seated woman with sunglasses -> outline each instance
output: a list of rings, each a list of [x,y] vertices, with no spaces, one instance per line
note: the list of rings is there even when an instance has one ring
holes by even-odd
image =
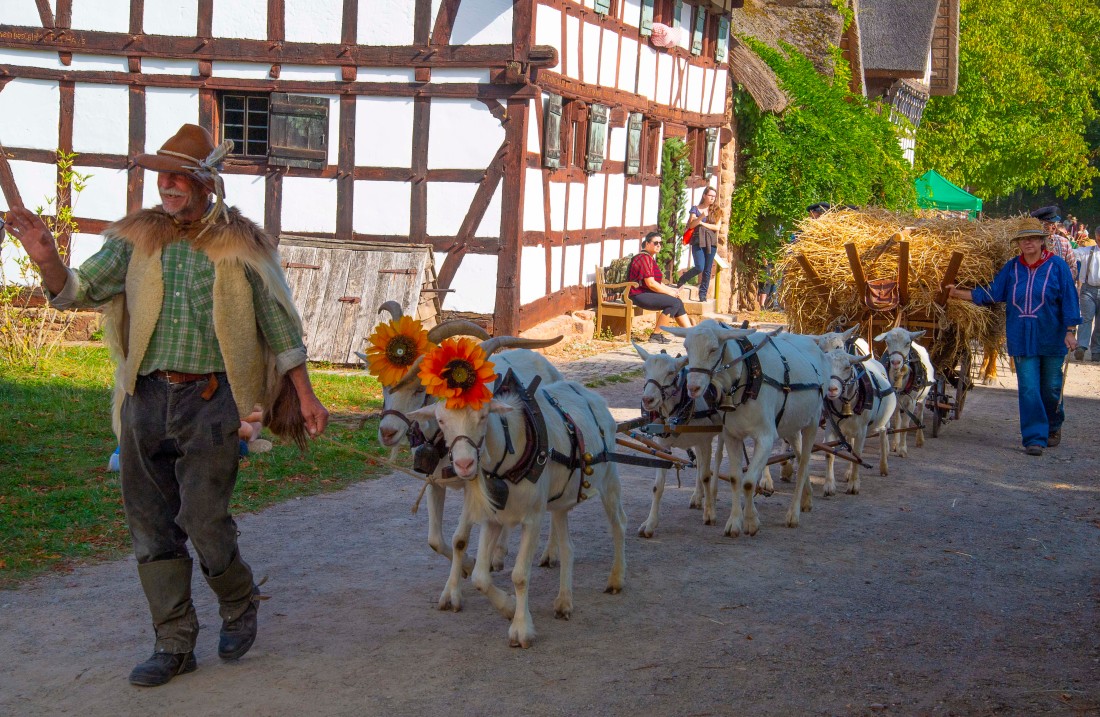
[[[662,235],[657,232],[649,232],[642,241],[641,250],[632,260],[626,278],[639,284],[630,290],[630,295],[634,304],[645,309],[658,311],[656,328],[666,325],[669,317],[675,319],[678,325],[688,327],[692,325],[683,303],[675,288],[663,285],[663,273],[660,269],[655,258],[662,246]],[[659,343],[669,343],[668,336],[656,330],[651,336],[650,340]]]

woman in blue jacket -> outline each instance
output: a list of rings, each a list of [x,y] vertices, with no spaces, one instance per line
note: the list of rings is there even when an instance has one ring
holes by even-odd
[[[1038,221],[1032,220],[1013,237],[1019,243],[1020,255],[1006,263],[989,286],[966,290],[949,285],[950,297],[984,305],[1005,302],[1007,348],[1014,361],[1018,384],[1018,395],[1022,441],[1027,455],[1042,456],[1043,448],[1058,446],[1065,415],[1061,405],[1062,367],[1067,352],[1076,349],[1076,327],[1081,321],[1077,291],[1070,269],[1064,260],[1045,248],[1046,232]]]

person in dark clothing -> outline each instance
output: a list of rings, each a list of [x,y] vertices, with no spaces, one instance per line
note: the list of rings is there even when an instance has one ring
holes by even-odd
[[[650,232],[642,241],[641,250],[632,260],[628,271],[627,280],[639,283],[630,292],[631,299],[636,305],[646,309],[658,311],[656,326],[657,330],[667,323],[668,318],[674,319],[678,325],[688,327],[692,325],[682,301],[678,296],[676,290],[663,284],[663,273],[657,264],[655,257],[660,252],[663,241],[662,236],[659,232]],[[669,339],[662,333],[655,331],[650,340],[659,343],[668,343]]]

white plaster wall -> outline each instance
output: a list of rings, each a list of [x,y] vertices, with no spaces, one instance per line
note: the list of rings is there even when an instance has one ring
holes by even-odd
[[[502,210],[502,202],[503,180],[497,187],[493,195],[480,223],[474,233],[474,237],[485,238],[495,238],[500,236],[501,232]]]
[[[604,266],[621,257],[620,256],[620,242],[617,240],[605,240],[603,243],[603,258]]]
[[[396,68],[374,68],[362,67],[357,70],[356,81],[361,82],[405,82],[409,83],[414,82],[415,77],[414,70],[410,68],[406,69]]]
[[[614,88],[617,82],[616,73],[616,68],[618,61],[618,34],[605,28],[602,32],[603,51],[600,55],[600,62],[599,81],[601,86]]]
[[[451,36],[451,43],[457,45],[470,44],[475,45],[498,44],[512,44],[512,0],[464,0],[460,3]]]
[[[44,68],[59,70],[68,70],[61,63],[57,52],[51,52],[0,47],[0,65],[9,65]]]
[[[490,114],[485,105],[475,100],[435,98],[431,102],[431,110],[428,152],[428,169],[457,168],[482,169],[489,165],[505,138],[505,131],[498,120]]]
[[[233,2],[213,2],[212,33],[215,37],[267,39],[267,0],[233,0]]]
[[[249,79],[262,80],[269,79],[271,65],[266,63],[228,62],[212,61],[212,76],[222,78]]]
[[[285,35],[287,41],[296,42],[329,43],[340,43],[343,8],[342,0],[284,0]]]
[[[623,244],[623,256],[629,256],[638,253],[640,246],[641,237],[634,239],[626,239]]]
[[[334,233],[336,229],[337,197],[337,183],[335,179],[324,179],[305,177],[288,177],[283,178],[281,227],[284,233],[297,231]]]
[[[40,206],[45,207],[47,198],[56,198],[56,188],[57,170],[55,164],[51,164],[13,160],[9,162],[15,183],[19,189],[22,201],[27,208],[33,210]],[[10,209],[3,192],[0,192],[0,203],[5,211]]]
[[[654,96],[654,101],[664,105],[670,105],[673,85],[673,76],[674,70],[673,59],[671,56],[662,53],[657,56],[657,63],[658,63],[656,88]]]
[[[364,45],[412,45],[414,37],[415,0],[360,0],[358,8],[357,27],[357,43]]]
[[[639,27],[641,18],[641,4],[640,0],[623,0],[621,18],[624,24],[633,27]]]
[[[599,47],[601,31],[600,27],[591,23],[583,22],[583,32],[584,56],[582,81],[589,84],[599,84]]]
[[[606,174],[594,174],[589,178],[585,214],[585,228],[598,228],[604,226],[604,194],[606,187]]]
[[[263,226],[265,218],[266,186],[266,177],[261,175],[222,174],[225,186],[226,198],[226,203],[239,209],[243,215]]]
[[[75,197],[74,212],[75,216],[112,221],[126,215],[127,171],[103,168],[78,168],[78,171],[92,175],[87,181],[84,189]]]
[[[104,241],[102,237],[96,234],[75,233],[71,235],[69,259],[69,266],[74,267],[78,267],[85,261],[97,252],[102,246]]]
[[[565,61],[564,74],[575,79],[581,79],[581,69],[579,65],[580,32],[581,22],[579,18],[571,15],[566,15]]]
[[[198,91],[184,88],[171,88],[149,87],[146,90],[146,152],[153,153],[163,145],[165,141],[175,134],[182,124],[189,123],[198,124]]]
[[[126,56],[111,57],[74,53],[70,66],[65,69],[70,72],[93,71],[122,72],[128,72],[128,62]]]
[[[635,227],[641,225],[643,201],[643,185],[627,185],[625,226],[630,227]]]
[[[545,232],[548,228],[545,221],[543,171],[539,169],[527,168],[525,174],[524,205],[522,227],[523,231]]]
[[[637,93],[654,102],[657,96],[656,69],[657,70],[658,55],[654,49],[646,45],[640,45],[638,82]]]
[[[716,70],[714,82],[717,86],[712,98],[709,109],[709,114],[725,113],[726,97],[728,91],[727,70],[721,68]]]
[[[378,181],[354,181],[354,192],[353,229],[357,233],[408,236],[410,232],[411,185],[406,182]]]
[[[142,72],[145,74],[163,74],[187,76],[198,76],[198,65],[197,61],[173,59],[147,58],[142,58],[141,65]]]
[[[3,0],[2,23],[7,24],[29,26],[42,26],[41,18],[38,12],[35,0]]]
[[[0,253],[0,262],[2,266],[4,282],[8,285],[26,286],[36,282],[36,278],[22,273],[19,263],[26,259],[27,255],[20,245],[10,247],[4,247],[4,251]]]
[[[149,208],[159,206],[161,202],[158,190],[156,185],[157,179],[157,173],[143,169],[143,188],[142,207]]]
[[[705,86],[705,71],[701,68],[697,67],[693,65],[689,65],[687,69],[687,86],[688,90],[685,99],[685,107],[691,111],[698,112],[702,112]]]
[[[433,68],[431,75],[431,82],[436,83],[471,83],[488,84],[490,81],[490,73],[488,69],[459,68]]]
[[[550,231],[561,231],[565,229],[566,206],[566,196],[567,184],[559,182],[550,182],[549,186],[550,204]]]
[[[577,245],[565,246],[565,253],[564,257],[565,269],[564,286],[567,287],[577,285],[581,282],[579,281],[581,262],[581,246]]]
[[[680,28],[679,39],[679,46],[690,51],[691,42],[692,22],[693,7],[685,2],[681,7],[681,12],[675,23],[676,27]]]
[[[529,303],[545,296],[546,280],[546,252],[542,246],[533,247],[527,246],[521,248],[520,261],[520,305]]]
[[[587,284],[592,284],[595,280],[595,272],[598,267],[602,266],[601,261],[601,254],[602,242],[597,242],[584,245],[583,260],[582,283]]]
[[[198,0],[156,0],[145,4],[142,28],[145,34],[164,35],[191,35],[197,30]],[[119,6],[127,3],[118,2]]]
[[[528,129],[525,150],[528,152],[541,155],[541,140],[544,129],[543,125],[538,120],[540,113],[537,109],[536,103],[541,106],[542,110],[541,116],[545,119],[545,111],[548,105],[548,101],[544,93],[539,99],[530,101],[528,120],[527,125]]]
[[[331,67],[300,65],[283,65],[280,72],[280,80],[299,81],[327,82],[342,81],[342,70],[338,67]]]
[[[585,202],[584,191],[584,185],[581,183],[570,183],[568,195],[568,210],[566,222],[566,230],[570,231],[583,230]]]
[[[60,96],[58,83],[54,81],[22,79],[17,78],[10,81],[0,94],[0,106],[8,107],[21,106],[31,109],[26,115],[0,111],[0,144],[9,148],[22,148],[54,150],[58,147],[59,133]]]
[[[551,263],[549,274],[550,278],[550,290],[552,294],[562,289],[561,273],[563,258],[563,248],[560,246],[553,246],[550,251]]]
[[[128,150],[128,131],[129,91],[127,86],[83,83],[76,83],[74,93],[73,128],[73,150],[79,153],[98,153],[127,155]]]
[[[355,147],[355,165],[360,166],[399,167],[411,167],[413,114],[413,99],[404,97],[380,97],[358,96],[356,100]]]
[[[443,182],[427,182],[427,235],[432,236],[456,236],[467,213],[479,185],[471,183]]]
[[[560,72],[562,57],[560,51],[562,47],[561,14],[559,10],[539,3],[536,7],[534,44],[551,46],[559,49],[559,55],[558,64],[549,69],[555,72]]]
[[[609,135],[607,145],[607,158],[614,161],[625,161],[626,157],[627,139],[627,129],[624,127],[613,127],[609,129]]]
[[[625,176],[621,174],[608,174],[607,179],[608,187],[606,205],[606,217],[607,225],[611,227],[619,227],[622,223],[622,215],[625,190]]]
[[[653,187],[645,187],[642,222],[642,226],[656,225],[658,220],[659,198],[659,187],[651,186]]]
[[[456,291],[444,295],[443,304],[445,309],[489,314],[495,310],[497,266],[497,259],[496,255],[474,254],[467,254],[462,259],[450,287]],[[445,254],[436,252],[436,266],[441,266]]]
[[[634,93],[636,91],[638,56],[638,42],[625,36],[621,38],[620,51],[620,64],[618,82],[617,86],[621,90]]]
[[[72,3],[71,16],[71,28],[78,30],[88,30],[127,33],[129,29],[129,3],[116,0],[79,0]]]

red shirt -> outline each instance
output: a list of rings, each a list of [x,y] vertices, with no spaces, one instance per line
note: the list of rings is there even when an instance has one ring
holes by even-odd
[[[653,278],[659,283],[663,281],[663,273],[651,255],[643,251],[635,256],[631,261],[627,277],[628,281],[635,281],[640,285],[631,289],[629,293],[632,297],[644,292],[652,292],[645,286],[644,278]]]

